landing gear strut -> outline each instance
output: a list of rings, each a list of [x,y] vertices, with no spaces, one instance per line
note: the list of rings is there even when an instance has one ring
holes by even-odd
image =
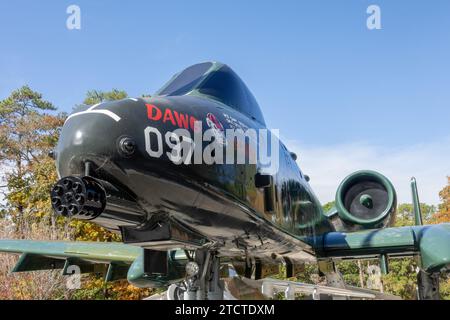
[[[204,250],[197,250],[192,261],[189,262],[186,267],[186,278],[183,283],[171,285],[167,293],[169,300],[223,300],[224,294],[224,285],[222,280],[220,280],[220,260],[216,252]]]

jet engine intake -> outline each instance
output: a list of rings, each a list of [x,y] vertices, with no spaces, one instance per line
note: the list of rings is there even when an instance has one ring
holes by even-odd
[[[392,184],[386,177],[379,173],[374,171],[358,171],[345,178],[338,188],[336,195],[335,203],[337,214],[345,226],[355,226],[359,229],[363,229],[382,228],[388,226],[393,220],[397,202],[395,189]]]

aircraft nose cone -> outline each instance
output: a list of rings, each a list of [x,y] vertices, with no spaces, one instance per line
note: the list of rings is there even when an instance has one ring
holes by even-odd
[[[124,116],[124,112],[129,112],[132,108],[127,101],[118,101],[114,102],[103,103],[99,105],[89,107],[87,106],[76,111],[68,117],[63,127],[55,154],[56,158],[58,171],[62,177],[73,175],[80,175],[84,174],[85,163],[89,161],[95,163],[99,166],[105,162],[113,159],[122,153],[126,156],[131,156],[134,152],[134,146],[133,141],[130,137],[121,140],[130,126]]]

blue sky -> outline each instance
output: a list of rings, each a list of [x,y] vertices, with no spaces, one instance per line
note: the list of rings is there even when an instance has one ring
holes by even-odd
[[[450,84],[450,2],[445,0],[425,1],[334,0],[326,1],[236,1],[180,1],[26,1],[21,0],[0,2],[0,99],[6,97],[11,90],[27,83],[64,111],[70,111],[74,105],[81,102],[87,90],[117,88],[126,90],[132,97],[154,92],[173,74],[191,64],[207,60],[216,60],[229,64],[246,82],[261,105],[269,127],[279,129],[292,148],[305,155],[302,167],[320,182],[315,187],[329,190],[318,194],[324,201],[332,198],[332,190],[342,175],[360,167],[371,166],[394,174],[409,169],[404,174],[391,178],[407,193],[407,175],[416,175],[423,178],[427,201],[437,203],[437,191],[446,183],[445,176],[450,174],[449,156]],[[67,30],[66,25],[66,9],[71,3],[81,7],[81,30]],[[367,30],[367,6],[377,4],[381,9],[382,30]],[[365,152],[363,159],[352,165],[352,159],[360,152]],[[324,172],[332,166],[338,174],[328,178]],[[396,163],[390,163],[393,154],[404,152]],[[322,158],[308,159],[307,152]],[[328,150],[331,157],[320,151]]]

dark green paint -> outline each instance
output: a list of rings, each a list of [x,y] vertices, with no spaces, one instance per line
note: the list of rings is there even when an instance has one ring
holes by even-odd
[[[416,179],[412,177],[411,182],[411,186],[413,205],[413,209],[415,221],[415,225],[419,226],[423,225],[422,216],[418,192]]]
[[[322,250],[322,257],[335,257],[345,258],[363,256],[375,256],[382,254],[397,256],[409,256],[420,254],[423,269],[430,272],[447,268],[450,262],[450,224],[443,224],[439,225],[432,225],[413,227],[405,227],[371,230],[361,231],[352,233],[332,232],[324,235],[320,237],[323,244]]]
[[[389,273],[389,263],[387,254],[383,254],[385,253],[381,254],[379,259],[381,271],[382,274],[385,275]]]
[[[367,229],[378,227],[386,226],[390,216],[396,209],[396,195],[395,190],[391,182],[384,176],[378,172],[366,170],[356,172],[345,178],[341,184],[340,184],[336,193],[335,205],[340,218],[352,224],[360,225]],[[383,185],[388,192],[388,202],[384,211],[377,216],[370,219],[365,219],[359,218],[351,214],[350,213],[345,206],[344,201],[344,195],[350,186],[356,182],[365,180],[366,179],[375,179]],[[366,197],[360,199],[361,203],[369,206],[373,204],[370,198]]]

